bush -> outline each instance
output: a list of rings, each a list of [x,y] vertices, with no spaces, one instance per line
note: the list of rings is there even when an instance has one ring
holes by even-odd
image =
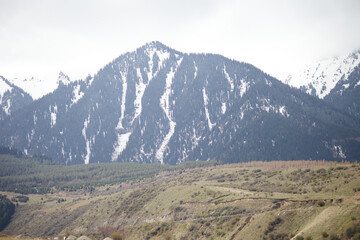
[[[360,233],[356,233],[353,237],[352,239],[355,240],[360,240]]]
[[[264,233],[266,235],[273,231],[274,231],[276,225],[277,225],[283,222],[284,221],[280,218],[278,216],[275,220],[269,223],[268,227]]]
[[[317,201],[318,206],[323,207],[325,204],[326,203],[322,200],[318,200],[320,201]]]
[[[345,233],[347,238],[351,239],[354,235],[355,233],[354,229],[351,227],[350,227],[346,229]]]
[[[327,232],[323,232],[320,234],[324,237],[322,238],[327,238],[329,236]]]
[[[25,203],[29,200],[29,197],[22,195],[21,196],[17,196],[12,198],[11,200],[15,202],[19,202],[17,201]]]
[[[304,240],[304,237],[300,235],[296,237],[295,240]]]
[[[331,235],[330,238],[330,240],[340,240],[340,238],[336,235]]]
[[[110,237],[114,240],[123,240],[123,235],[118,232],[113,232]]]

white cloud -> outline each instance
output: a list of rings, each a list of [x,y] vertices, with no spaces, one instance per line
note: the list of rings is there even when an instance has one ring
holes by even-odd
[[[360,7],[360,2],[356,0],[330,1],[326,0],[312,1],[308,0],[288,1],[282,0],[270,1],[200,0],[170,1],[162,0],[151,1],[79,0],[75,1],[65,0],[55,0],[51,1],[39,0],[28,1],[22,0],[0,0],[2,11],[0,19],[0,74],[6,77],[19,77],[23,75],[32,75],[44,78],[56,78],[60,69],[73,78],[83,78],[89,73],[93,74],[107,63],[121,54],[135,49],[145,43],[154,40],[158,40],[171,47],[184,52],[208,52],[217,53],[235,59],[248,62],[278,77],[284,77],[290,72],[299,68],[308,62],[360,48],[360,16],[357,11]]]

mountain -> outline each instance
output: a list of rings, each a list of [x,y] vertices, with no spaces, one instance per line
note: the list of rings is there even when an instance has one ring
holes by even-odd
[[[118,161],[131,162],[157,162],[173,164],[189,160],[203,160],[216,159],[225,162],[237,162],[254,160],[303,159],[353,160],[360,158],[359,148],[360,124],[357,118],[337,110],[325,102],[286,85],[249,64],[231,60],[219,55],[207,54],[184,54],[157,42],[151,42],[134,51],[121,55],[103,68],[93,77],[65,84],[61,82],[55,91],[34,102],[28,108],[15,112],[0,125],[0,144],[21,149],[30,154],[44,154],[62,163],[71,164]]]
[[[342,109],[348,112],[355,117],[360,118],[360,63],[351,73],[346,80],[340,80],[337,84],[332,90],[324,99],[329,102],[337,108]]]
[[[351,54],[324,60],[306,68],[295,74],[288,77],[285,82],[292,86],[299,88],[303,91],[314,96],[324,99],[339,109],[345,110],[352,115],[360,118],[360,108],[358,105],[359,102],[360,80],[359,70],[360,66],[360,50],[359,50],[351,53]]]
[[[48,80],[47,81],[34,77],[25,77],[23,78],[13,78],[8,80],[9,82],[25,91],[26,92],[35,100],[39,99],[45,95],[50,93],[56,89],[58,85],[56,81],[52,81]],[[64,73],[60,73],[60,75],[62,74]]]
[[[0,77],[0,120],[3,120],[13,112],[29,104],[33,101],[30,95],[25,92],[21,89],[17,87],[10,82],[5,78],[1,76]]]
[[[358,50],[346,55],[341,56],[323,60],[316,63],[308,66],[293,75],[289,75],[285,81],[285,83],[298,88],[307,93],[320,98],[323,98],[329,94],[335,87],[339,81],[346,82],[349,76],[360,63],[360,50]]]
[[[52,92],[57,88],[60,83],[66,85],[73,81],[67,76],[67,75],[60,71],[59,75],[56,81],[49,79],[45,81],[41,79],[33,77],[15,78],[7,80],[14,85],[22,89],[26,92],[31,95],[34,100],[40,99],[42,97]]]

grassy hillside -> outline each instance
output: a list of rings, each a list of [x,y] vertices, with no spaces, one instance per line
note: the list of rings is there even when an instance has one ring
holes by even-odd
[[[51,191],[45,194],[28,194],[29,202],[19,202],[11,222],[4,230],[3,234],[37,237],[59,236],[68,234],[81,235],[85,234],[97,239],[108,236],[116,230],[126,239],[303,239],[353,239],[360,223],[360,165],[318,161],[293,161],[291,162],[255,162],[239,164],[211,166],[182,166],[170,167],[157,165],[156,171],[142,177],[116,179],[116,171],[121,172],[121,164],[110,165],[116,170],[103,181],[97,187],[72,189],[52,186]],[[153,169],[151,165],[135,165],[139,169],[146,171]],[[4,192],[10,199],[21,194],[12,192]],[[78,184],[79,179],[72,179],[62,185]],[[69,168],[70,176],[77,172]],[[99,165],[90,165],[85,167],[95,167]],[[88,178],[89,182],[97,176]]]

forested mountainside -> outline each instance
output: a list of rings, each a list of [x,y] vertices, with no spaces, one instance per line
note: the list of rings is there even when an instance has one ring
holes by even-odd
[[[62,84],[53,92],[14,113],[2,122],[0,129],[0,144],[19,149],[28,154],[44,154],[63,164],[72,164],[119,161],[128,162],[156,162],[173,164],[189,160],[205,160],[216,159],[227,163],[255,160],[289,160],[302,159],[355,160],[359,158],[360,141],[358,141],[360,125],[359,120],[325,102],[286,85],[250,64],[231,60],[220,55],[206,54],[184,54],[157,42],[151,42],[134,51],[123,54],[104,67],[93,77],[89,76],[84,80]]]
[[[5,78],[1,76],[0,77],[0,121],[4,119],[8,116],[13,112],[20,109],[25,106],[29,104],[33,101],[32,97],[30,95],[14,85]]]

